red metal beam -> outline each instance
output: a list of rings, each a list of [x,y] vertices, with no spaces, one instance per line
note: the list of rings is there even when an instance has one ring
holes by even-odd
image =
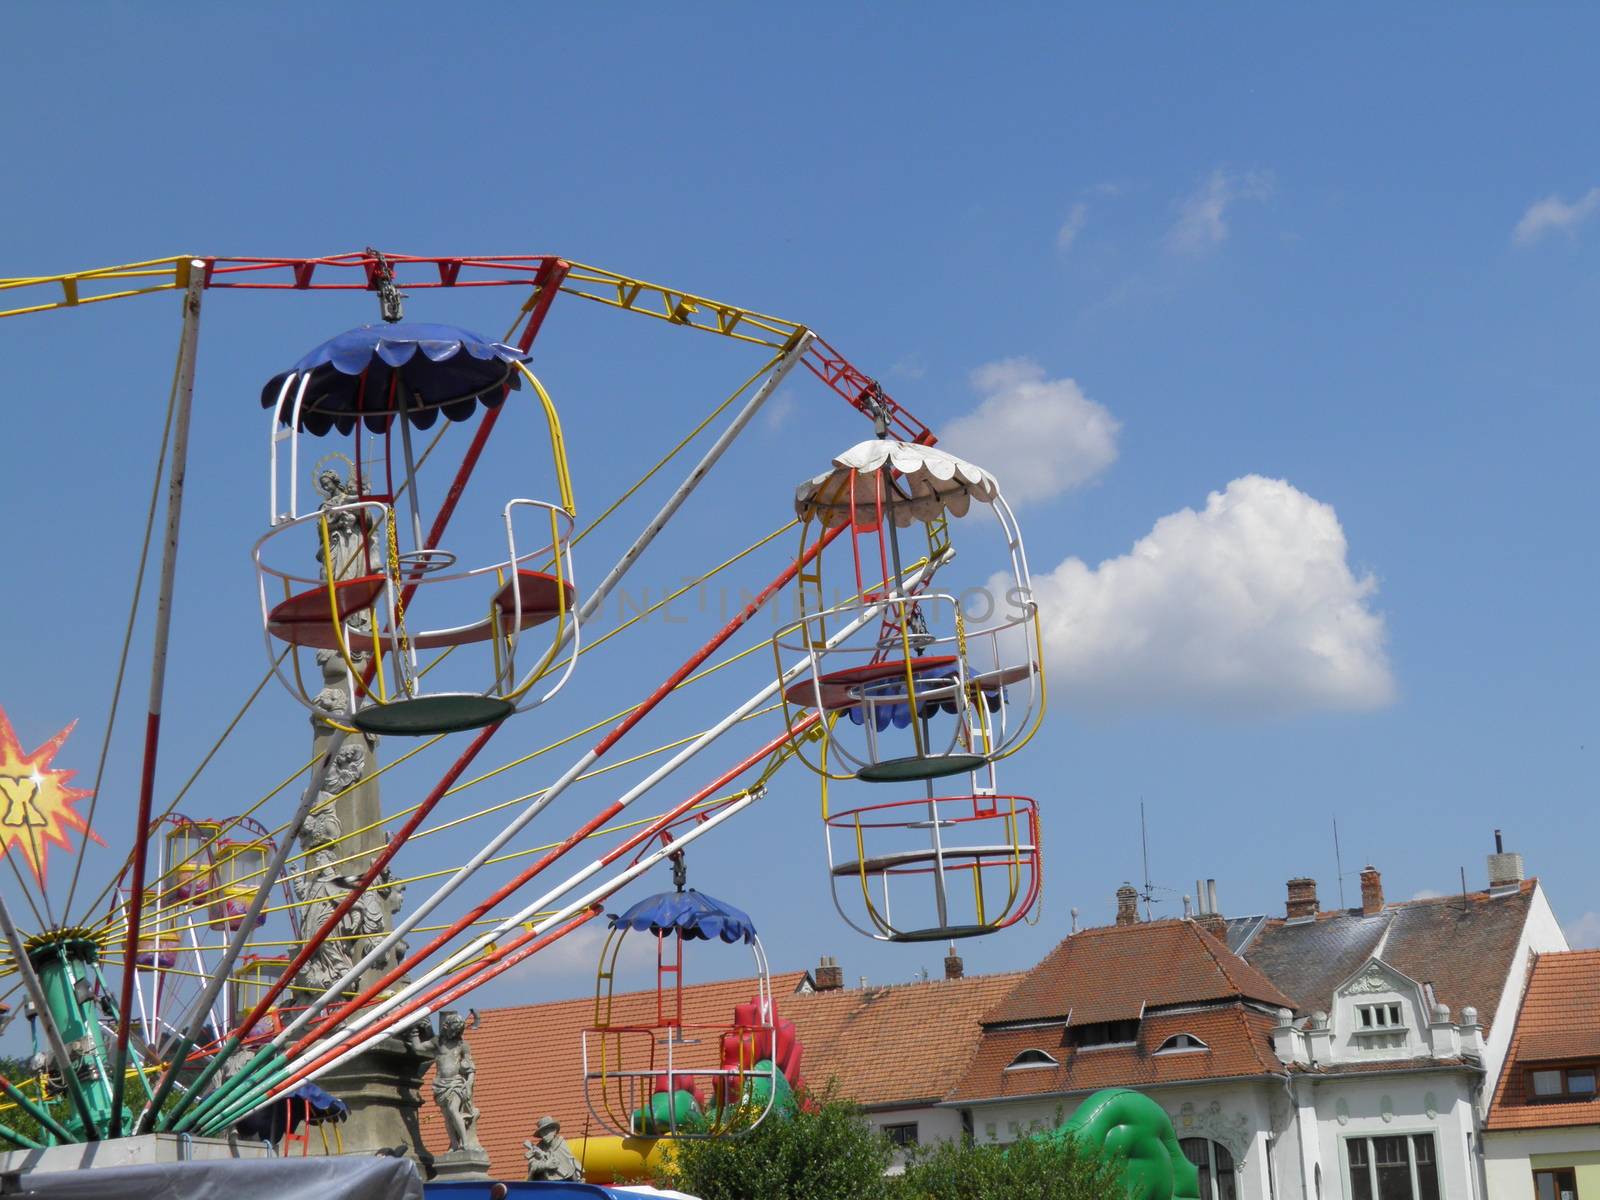
[[[872,416],[874,403],[886,412],[891,433],[902,440],[932,446],[938,441],[930,429],[890,397],[877,382],[860,371],[827,342],[815,336],[804,359],[807,367],[824,383],[859,411]]]

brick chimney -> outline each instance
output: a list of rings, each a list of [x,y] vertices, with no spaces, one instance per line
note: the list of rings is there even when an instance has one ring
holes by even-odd
[[[1295,877],[1287,881],[1287,894],[1286,915],[1289,920],[1309,919],[1315,916],[1318,910],[1318,900],[1315,880],[1308,877]]]
[[[835,956],[823,955],[818,966],[813,973],[813,982],[816,993],[843,989],[842,968],[838,965]]]
[[[944,979],[949,980],[954,980],[962,978],[964,974],[964,965],[962,957],[955,952],[955,948],[953,944],[949,947],[949,952],[944,959]]]
[[[1139,920],[1138,913],[1138,891],[1126,882],[1116,890],[1117,905],[1116,918],[1116,924],[1120,926],[1136,924]]]
[[[1362,912],[1364,916],[1373,916],[1383,911],[1385,903],[1380,872],[1369,863],[1360,874],[1360,879],[1362,902]]]
[[[1496,852],[1488,856],[1488,865],[1489,885],[1491,892],[1517,888],[1524,878],[1524,864],[1521,854],[1504,851],[1502,832],[1496,828],[1495,833]]]

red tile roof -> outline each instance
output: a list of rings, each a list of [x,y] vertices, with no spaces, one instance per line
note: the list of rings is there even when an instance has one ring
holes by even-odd
[[[1271,981],[1191,920],[1167,920],[1081,930],[1063,941],[984,1017],[984,1033],[970,1066],[946,1099],[975,1101],[1005,1097],[1090,1091],[1110,1085],[1140,1086],[1184,1080],[1282,1072],[1283,1068],[1271,1050],[1271,1031],[1277,1020],[1256,1005],[1275,1009],[1293,1004]],[[1141,1018],[1137,1043],[1077,1048],[1067,1045],[1068,1027]],[[1157,1053],[1167,1039],[1185,1032],[1205,1044],[1205,1050]],[[1011,1066],[1019,1054],[1028,1049],[1049,1053],[1059,1066]]]
[[[809,1083],[819,1088],[834,1080],[840,1093],[865,1106],[924,1104],[942,1099],[963,1076],[977,1046],[982,1015],[1014,987],[1022,977],[1021,972],[864,989],[844,989],[794,997],[779,1010],[793,1021],[805,1050],[804,1069]]]
[[[1016,989],[984,1018],[986,1024],[1065,1019],[1076,1025],[1138,1018],[1148,1008],[1242,998],[1277,1007],[1294,1005],[1265,975],[1236,956],[1192,920],[1165,920],[1083,930],[1065,939],[1023,979]]]
[[[1579,1125],[1600,1125],[1600,1098],[1576,1102],[1531,1102],[1526,1090],[1526,1068],[1541,1063],[1581,1061],[1600,1066],[1600,950],[1546,953],[1536,958],[1522,1001],[1510,1047],[1486,1123],[1488,1130],[1532,1129]]]
[[[1140,1087],[1193,1080],[1282,1073],[1284,1068],[1271,1049],[1271,1032],[1276,1019],[1233,1000],[1205,1008],[1149,1015],[1141,1022],[1138,1043],[1074,1049],[1063,1044],[1064,1023],[1024,1029],[993,1028],[986,1030],[971,1066],[947,1098],[955,1102],[1093,1091],[1110,1086]],[[1202,1041],[1207,1049],[1156,1053],[1167,1039],[1184,1032]],[[1032,1049],[1050,1054],[1061,1066],[1030,1066],[1007,1069],[1021,1052]]]
[[[607,1132],[591,1119],[584,1097],[581,1030],[595,1022],[593,995],[581,999],[483,1011],[481,1025],[467,1034],[477,1068],[475,1103],[480,1110],[479,1137],[491,1156],[491,1173],[498,1178],[520,1179],[526,1170],[520,1145],[543,1114],[555,1115],[568,1137]],[[689,1024],[731,1025],[735,1005],[751,1000],[757,990],[753,978],[684,986],[685,1019]],[[656,993],[649,991],[616,996],[612,1019],[617,1024],[654,1020]],[[437,1153],[447,1146],[448,1138],[431,1097],[431,1074],[423,1086],[421,1124],[424,1143]],[[804,971],[772,976],[773,995],[779,1015],[788,1017],[796,989],[809,979]],[[706,1039],[707,1063],[716,1055],[716,1039]]]

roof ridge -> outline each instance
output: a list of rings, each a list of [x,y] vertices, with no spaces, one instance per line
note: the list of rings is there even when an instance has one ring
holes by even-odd
[[[1241,966],[1255,973],[1276,993],[1278,999],[1289,999],[1264,972],[1252,966],[1242,958],[1230,951],[1224,944],[1200,927],[1197,922],[1190,921],[1185,923],[1190,927],[1228,985],[1236,989],[1239,996],[1243,997],[1247,994],[1244,985],[1238,981],[1212,948],[1211,942],[1225,952]],[[1252,996],[1253,999],[1268,1000],[1272,997],[1260,996]]]

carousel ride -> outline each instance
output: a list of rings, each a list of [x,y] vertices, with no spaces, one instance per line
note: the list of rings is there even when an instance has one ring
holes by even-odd
[[[802,1083],[793,1027],[776,1013],[763,948],[745,911],[682,885],[684,850],[752,807],[798,759],[820,787],[827,882],[842,917],[868,937],[904,943],[992,934],[1038,912],[1041,841],[1036,803],[1001,791],[998,764],[1028,743],[1045,710],[1037,616],[1021,535],[992,472],[936,449],[934,434],[804,325],[549,256],[431,258],[368,252],[313,259],[181,258],[0,283],[26,300],[5,318],[175,291],[182,299],[178,356],[152,488],[144,547],[161,547],[153,607],[134,588],[106,738],[135,632],[150,638],[150,699],[131,827],[116,829],[96,790],[71,787],[62,734],[28,755],[0,713],[0,825],[17,887],[0,888],[4,1025],[25,1017],[31,1052],[20,1078],[0,1078],[0,1138],[24,1148],[156,1132],[219,1135],[272,1108],[613,910],[585,1052],[584,1089],[596,1125],[620,1138],[734,1137],[793,1104]],[[184,636],[172,623],[202,303],[214,292],[375,294],[381,319],[329,338],[281,369],[293,346],[260,365],[268,473],[266,522],[251,545],[266,673],[191,776],[176,790],[157,786],[168,645]],[[759,355],[757,367],[662,457],[583,524],[554,388],[540,379],[536,340],[563,296],[719,338]],[[801,366],[869,423],[872,437],[841,453],[794,493],[792,521],[781,489],[765,501],[784,524],[743,550],[727,549],[659,603],[609,621],[605,603],[792,372]],[[638,698],[599,720],[571,710],[580,662],[694,586],[739,569],[797,529],[800,546],[719,630],[658,681],[610,679]],[[196,781],[261,694],[288,694],[311,715],[313,753],[259,800],[227,817],[185,817]],[[684,691],[723,678],[769,646],[778,668],[743,699],[713,701],[715,720],[621,758],[613,750]],[[682,1007],[686,958],[718,945],[748,947],[760,986],[729,1023],[705,1024]],[[700,439],[703,450],[602,574],[579,545]],[[424,296],[430,309],[465,287],[502,289],[516,301],[506,337],[404,319],[403,299]],[[535,789],[467,812],[441,803],[589,738],[593,742]],[[616,992],[628,938],[652,942],[656,975],[638,1012]],[[563,822],[550,810],[563,795],[625,766],[644,773]],[[477,761],[500,729],[557,736],[490,768]],[[613,905],[627,886],[666,866],[679,873],[676,890]],[[469,825],[475,850],[442,868],[431,837]],[[792,599],[798,619],[767,639],[751,624],[776,597]],[[376,781],[405,764],[407,804],[380,811]],[[75,856],[64,900],[47,882],[48,847]],[[1004,594],[980,617],[966,611],[973,587]],[[708,778],[686,789],[670,777],[711,757]],[[457,516],[469,486],[480,513]],[[378,740],[402,750],[379,763]]]

